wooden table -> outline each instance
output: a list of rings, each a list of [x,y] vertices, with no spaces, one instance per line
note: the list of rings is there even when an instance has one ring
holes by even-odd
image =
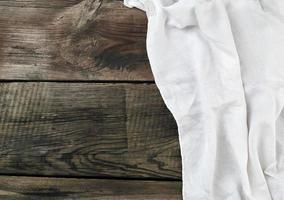
[[[172,116],[164,104],[157,88],[154,83],[145,48],[145,39],[147,24],[146,15],[141,11],[124,7],[121,1],[115,0],[0,0],[0,180],[0,199],[8,200],[19,199],[98,199],[102,200],[131,199],[139,199],[176,200],[181,199],[181,169],[180,154],[176,124]]]

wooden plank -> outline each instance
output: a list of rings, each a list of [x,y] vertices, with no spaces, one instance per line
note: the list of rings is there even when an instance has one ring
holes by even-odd
[[[13,177],[5,176],[0,178],[0,199],[19,200],[51,200],[49,199],[55,200],[59,199],[62,200],[66,199],[111,200],[181,200],[181,182],[171,181],[158,181],[112,180],[81,179],[51,178],[18,177]]]
[[[105,177],[118,177],[170,179],[181,179],[181,172],[180,153],[176,125],[175,121],[163,102],[158,90],[154,84],[107,84],[39,82],[17,83],[0,83],[0,174],[7,174],[45,175],[68,176]]]
[[[153,79],[151,71],[148,62],[145,45],[145,41],[147,21],[144,13],[135,9],[129,9],[122,5],[122,1],[112,0],[105,1],[99,0],[0,0],[0,79],[7,80],[124,80],[131,80],[152,81]]]

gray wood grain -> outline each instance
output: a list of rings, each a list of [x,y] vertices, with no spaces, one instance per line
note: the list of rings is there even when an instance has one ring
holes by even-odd
[[[147,21],[144,13],[135,9],[130,9],[123,6],[122,1],[112,0],[36,0],[0,0],[0,79],[5,80],[129,80],[152,81],[153,79],[147,57],[145,43]]]
[[[0,83],[0,174],[19,174],[34,175],[100,177],[118,177],[168,179],[181,179],[181,171],[180,154],[176,124],[172,116],[164,104],[158,90],[154,84],[107,84],[77,83],[10,83]]]
[[[128,181],[122,180],[110,180],[82,179],[50,178],[16,177],[0,176],[0,199],[19,200],[68,200],[72,199],[95,200],[181,200],[181,182],[171,181],[172,182],[164,181],[138,181],[132,180]]]

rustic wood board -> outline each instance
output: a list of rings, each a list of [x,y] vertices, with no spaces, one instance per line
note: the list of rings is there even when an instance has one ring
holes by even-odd
[[[172,116],[164,104],[158,90],[154,84],[111,84],[39,82],[17,83],[0,83],[0,174],[44,175],[53,176],[112,177],[145,178],[162,179],[181,179],[181,171],[180,154],[176,124]]]
[[[90,199],[99,200],[181,200],[181,182],[175,181],[153,181],[105,180],[88,179],[56,178],[43,178],[3,176],[0,179],[0,199],[19,200],[48,200],[81,199],[92,200]]]
[[[0,0],[0,79],[5,80],[119,80],[152,81],[153,79],[149,65],[145,45],[145,40],[147,24],[147,20],[144,13],[136,9],[130,9],[123,6],[122,1],[112,0],[10,0]]]

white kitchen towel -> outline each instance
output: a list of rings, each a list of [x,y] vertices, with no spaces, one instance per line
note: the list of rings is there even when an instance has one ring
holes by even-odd
[[[178,126],[179,137],[182,159],[183,200],[284,200],[284,174],[284,113],[281,112],[284,105],[284,65],[284,13],[284,4],[279,0],[134,0],[124,0],[124,4],[129,7],[136,7],[146,12],[148,18],[147,49],[149,59],[156,83],[165,103],[175,118]]]

